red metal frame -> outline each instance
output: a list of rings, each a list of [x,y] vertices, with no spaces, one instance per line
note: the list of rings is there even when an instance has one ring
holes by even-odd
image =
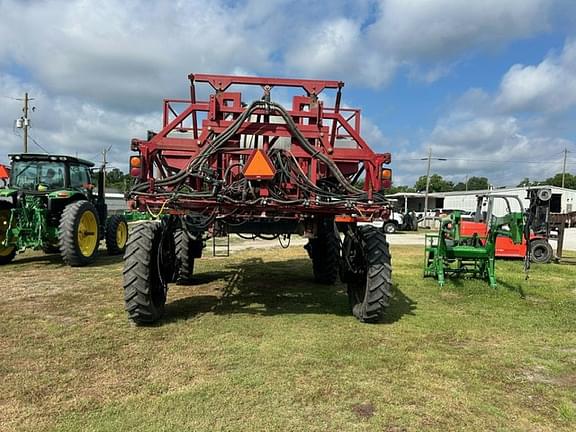
[[[137,151],[142,159],[139,181],[149,183],[148,193],[141,193],[133,197],[140,208],[156,209],[161,207],[174,213],[196,210],[216,209],[221,214],[233,212],[237,215],[255,216],[265,209],[276,216],[294,217],[299,214],[326,213],[355,215],[359,220],[367,220],[387,212],[381,203],[377,205],[371,201],[375,193],[383,189],[382,166],[391,162],[391,153],[378,154],[372,151],[360,134],[360,110],[340,108],[342,82],[334,81],[195,74],[190,74],[190,99],[164,99],[162,129],[148,140],[132,139],[132,150]],[[226,204],[216,198],[200,198],[182,197],[169,199],[153,192],[154,183],[183,169],[217,136],[226,130],[245,109],[241,93],[230,89],[236,85],[262,87],[263,99],[269,98],[273,87],[301,88],[305,94],[292,97],[292,105],[288,112],[302,134],[317,150],[334,161],[343,174],[351,177],[363,169],[365,177],[364,187],[368,200],[353,205],[323,206],[311,201],[305,205],[287,206],[271,202],[255,205]],[[327,167],[309,154],[293,137],[288,127],[264,109],[257,109],[210,162],[212,169],[222,171],[231,166],[231,175],[239,175],[243,165],[257,146],[266,152],[281,138],[290,139],[289,149],[308,178],[315,183],[328,175]],[[196,100],[196,83],[207,83],[214,90],[207,100]],[[325,90],[336,90],[335,105],[327,108],[318,96]],[[296,200],[301,192],[294,185],[285,184],[286,191]],[[261,198],[268,196],[266,181],[255,185]],[[203,187],[201,179],[193,178],[190,184],[199,190]],[[345,147],[337,144],[342,140],[348,140]]]

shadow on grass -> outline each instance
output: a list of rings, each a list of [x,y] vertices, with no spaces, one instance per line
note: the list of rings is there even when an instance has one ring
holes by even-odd
[[[39,252],[38,254],[27,256],[18,256],[12,261],[11,265],[28,264],[44,264],[57,266],[61,267],[66,265],[63,261],[60,254],[58,253],[47,254]],[[96,257],[94,262],[88,265],[87,267],[100,267],[110,265],[114,265],[122,262],[123,257],[122,254],[118,255],[108,255],[106,251],[101,250]]]
[[[399,288],[397,284],[393,284],[393,294],[390,305],[385,314],[382,323],[391,324],[400,320],[405,315],[415,315],[415,311],[417,308],[417,302],[405,295]]]
[[[503,287],[509,290],[509,291],[516,292],[519,294],[520,298],[525,299],[526,295],[521,285],[519,284],[511,284],[507,282],[501,280],[497,280],[497,288],[499,287]]]
[[[220,295],[199,295],[177,300],[166,305],[166,317],[164,322],[192,319],[209,312],[219,315],[236,314],[247,314],[268,316],[283,314],[328,314],[340,316],[351,316],[345,286],[339,283],[335,285],[323,285],[314,283],[309,259],[299,259],[271,262],[265,262],[259,258],[253,258],[228,267],[224,271],[196,274],[193,285],[199,285],[223,279],[223,285]],[[408,297],[395,284],[390,305],[382,322],[390,324],[399,320],[405,315],[414,313],[416,303]]]
[[[492,289],[505,288],[512,292],[515,292],[519,294],[520,298],[525,299],[526,297],[524,290],[520,284],[512,284],[499,279],[496,280],[496,288],[491,288],[488,279],[469,277],[459,276],[446,277],[446,282],[451,285],[460,290],[467,289],[469,286],[468,282],[472,281],[476,281],[485,286],[485,289]]]

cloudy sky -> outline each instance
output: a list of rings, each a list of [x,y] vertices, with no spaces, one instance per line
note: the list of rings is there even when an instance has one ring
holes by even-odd
[[[163,98],[186,97],[188,72],[204,72],[334,79],[345,81],[344,104],[364,109],[364,136],[377,151],[391,151],[396,184],[411,184],[426,171],[423,159],[431,145],[434,156],[451,159],[433,162],[433,170],[457,182],[473,175],[487,175],[495,186],[513,185],[525,177],[540,179],[561,171],[564,148],[569,149],[568,171],[576,171],[576,0],[353,0],[244,0],[119,1],[111,0],[0,0],[0,161],[6,162],[7,153],[21,150],[20,130],[14,129],[14,120],[21,115],[21,98],[26,90],[34,98],[30,150],[76,154],[96,161],[100,150],[112,145],[112,164],[125,171],[131,137],[144,137],[147,129],[158,129],[161,119],[159,112]]]

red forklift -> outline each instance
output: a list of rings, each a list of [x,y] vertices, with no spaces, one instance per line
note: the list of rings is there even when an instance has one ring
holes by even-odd
[[[551,192],[549,188],[542,187],[529,189],[527,198],[530,202],[526,215],[525,228],[527,232],[521,243],[515,244],[510,237],[500,236],[496,239],[496,247],[495,254],[497,258],[524,258],[528,256],[533,263],[550,263],[554,257],[553,249],[548,240],[550,236],[550,226],[549,221]],[[471,236],[475,234],[481,238],[486,238],[490,221],[494,216],[494,194],[483,194],[477,196],[477,206],[473,221],[462,221],[460,227],[460,235],[465,236]],[[507,213],[513,212],[509,200],[503,197],[507,207]]]

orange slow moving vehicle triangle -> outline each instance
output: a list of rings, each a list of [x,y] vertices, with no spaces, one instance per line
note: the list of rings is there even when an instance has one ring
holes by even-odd
[[[275,176],[275,171],[274,167],[269,159],[265,153],[260,149],[256,149],[250,156],[244,169],[243,173],[246,178],[253,180],[267,179],[271,179]]]

